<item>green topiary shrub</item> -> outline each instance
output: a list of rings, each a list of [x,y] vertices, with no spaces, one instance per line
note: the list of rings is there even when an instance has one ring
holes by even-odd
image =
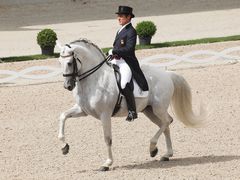
[[[148,36],[152,37],[155,34],[157,29],[155,24],[151,21],[143,21],[139,23],[138,23],[136,27],[137,35],[140,37],[150,37]]]
[[[54,53],[54,48],[56,44],[57,36],[55,32],[51,29],[44,29],[38,33],[37,38],[37,43],[40,45],[42,52],[43,55],[53,55]]]
[[[55,47],[56,43],[57,37],[56,33],[51,29],[44,29],[38,33],[37,38],[37,43],[39,44],[41,48],[50,47]]]

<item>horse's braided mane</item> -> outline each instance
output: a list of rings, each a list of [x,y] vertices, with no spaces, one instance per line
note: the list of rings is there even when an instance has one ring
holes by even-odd
[[[105,59],[105,55],[101,49],[95,44],[89,40],[85,38],[81,38],[79,39],[74,41],[70,43],[70,44],[74,43],[72,44],[76,43],[81,42],[91,45],[97,49],[102,55]]]

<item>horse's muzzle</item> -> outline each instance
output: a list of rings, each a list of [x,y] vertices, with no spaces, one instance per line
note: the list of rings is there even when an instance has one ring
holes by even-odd
[[[74,89],[75,85],[75,81],[72,79],[70,80],[66,80],[64,83],[64,88],[70,91],[72,91]]]

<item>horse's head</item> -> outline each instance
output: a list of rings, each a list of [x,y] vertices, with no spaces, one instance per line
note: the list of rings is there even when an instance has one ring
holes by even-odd
[[[73,42],[62,47],[58,40],[57,42],[57,46],[61,49],[60,53],[59,62],[61,63],[63,71],[63,76],[65,77],[64,88],[65,88],[71,91],[73,90],[76,84],[76,80],[80,81],[86,78],[92,74],[102,66],[107,60],[102,52],[99,47],[96,46],[96,45],[89,41],[85,39],[80,39],[78,40]]]
[[[68,91],[72,91],[74,88],[76,84],[76,78],[78,75],[82,65],[81,61],[77,56],[76,52],[75,51],[76,47],[69,45],[62,46],[59,44],[57,45],[61,48],[60,54],[59,61],[62,67],[63,71],[63,75],[65,78],[64,84],[64,88],[70,90]]]

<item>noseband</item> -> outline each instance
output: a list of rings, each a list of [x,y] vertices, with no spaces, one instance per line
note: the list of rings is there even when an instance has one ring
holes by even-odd
[[[69,74],[63,74],[63,77],[72,77],[76,82],[76,77],[78,77],[78,81],[80,81],[86,78],[92,74],[100,68],[104,63],[108,61],[111,57],[109,55],[108,57],[103,60],[105,61],[103,61],[94,67],[87,71],[81,74],[79,74],[79,71],[77,67],[77,61],[81,64],[82,64],[81,60],[79,58],[75,58],[74,53],[71,54],[66,56],[62,56],[60,55],[62,58],[73,57],[73,72]],[[67,46],[71,48],[69,45],[65,45]]]

